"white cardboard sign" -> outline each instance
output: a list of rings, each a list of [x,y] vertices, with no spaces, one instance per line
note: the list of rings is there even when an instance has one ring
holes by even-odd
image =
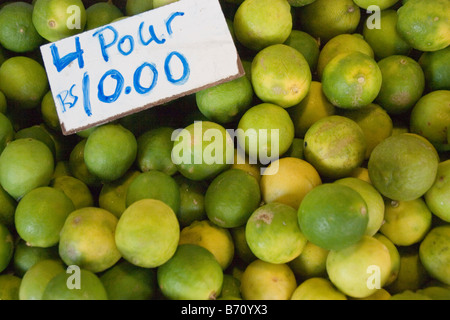
[[[198,91],[207,87],[243,76],[244,72],[234,43],[218,0],[181,0],[152,10],[42,46],[41,51],[50,86],[55,103],[63,134],[67,135],[108,122]]]

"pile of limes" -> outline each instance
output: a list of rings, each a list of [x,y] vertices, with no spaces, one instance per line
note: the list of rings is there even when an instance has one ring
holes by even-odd
[[[219,0],[246,73],[242,77],[117,120],[67,136],[62,134],[57,114],[58,103],[54,102],[39,50],[39,46],[174,2],[170,0],[85,1],[75,0],[4,1],[0,6],[0,300],[158,300],[162,299],[283,300],[450,300],[450,0]]]

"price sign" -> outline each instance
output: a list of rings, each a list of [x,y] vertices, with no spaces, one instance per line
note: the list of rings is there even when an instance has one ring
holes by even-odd
[[[69,135],[181,97],[214,85],[235,79],[244,75],[243,68],[218,0],[181,0],[171,4],[152,10],[42,46],[41,51],[50,86],[57,110],[63,134]]]

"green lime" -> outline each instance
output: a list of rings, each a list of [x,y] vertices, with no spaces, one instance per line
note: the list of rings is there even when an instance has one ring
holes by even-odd
[[[326,265],[327,273],[331,282],[343,293],[348,296],[354,298],[364,298],[371,295],[384,286],[391,273],[391,263],[389,250],[382,242],[373,237],[364,236],[356,243],[343,249],[335,251],[333,250],[328,254]]]
[[[302,251],[300,255],[296,258],[288,263],[289,266],[293,271],[296,276],[302,279],[306,279],[318,277],[326,277],[326,261],[329,251],[316,245],[309,241],[308,241]]]
[[[404,301],[414,301],[419,300],[417,301],[428,300],[432,300],[431,298],[423,294],[409,290],[405,290],[405,291],[397,293],[391,296],[390,300],[395,301],[399,301],[397,300]]]
[[[39,125],[34,125],[29,127],[28,127],[18,130],[15,134],[14,138],[17,139],[22,139],[31,138],[42,142],[49,148],[53,155],[54,159],[56,159],[56,148],[54,140],[52,138],[48,132],[48,131],[43,128],[43,126]]]
[[[290,115],[294,124],[296,137],[303,138],[310,126],[319,120],[325,117],[330,116],[335,114],[335,107],[328,100],[324,94],[322,88],[322,83],[317,81],[312,81],[310,87],[308,94],[305,97],[300,103],[288,109]]]
[[[63,191],[66,195],[73,203],[75,209],[80,209],[84,207],[90,207],[94,206],[94,197],[91,191],[87,185],[82,181],[74,177],[65,175],[57,177],[51,181],[50,186]]]
[[[42,295],[42,300],[99,300],[108,300],[107,292],[98,276],[94,272],[82,269],[76,268],[71,272],[67,272],[71,270],[57,274],[49,281]]]
[[[287,0],[245,0],[238,8],[234,16],[233,23],[236,39],[244,46],[253,50],[258,51],[270,45],[283,43],[288,37],[292,30],[293,23],[292,19],[291,8]]]
[[[360,8],[367,9],[372,5],[376,4],[378,6],[379,10],[384,10],[389,8],[396,4],[399,0],[379,0],[375,1],[371,0],[354,0],[354,1]]]
[[[292,144],[283,156],[284,157],[291,157],[301,159],[303,160],[304,158],[304,154],[303,150],[304,146],[304,139],[300,138],[294,138]]]
[[[51,259],[47,259],[38,262],[29,269],[24,275],[21,282],[19,293],[19,300],[42,300],[42,296],[46,287],[50,281],[54,277],[59,274],[65,272],[64,266],[61,260]]]
[[[59,250],[59,254],[64,262],[68,265],[76,265],[83,269],[91,271],[95,273],[101,272],[113,266],[122,256],[116,246],[115,239],[115,233],[118,220],[113,214],[103,209],[95,207],[87,207],[73,211],[66,219],[60,233]]]
[[[178,185],[174,179],[169,175],[157,170],[151,170],[137,175],[129,185],[127,190],[126,201],[126,206],[128,207],[135,202],[144,199],[154,199],[162,201],[170,207],[175,212],[179,211],[180,203],[180,193]]]
[[[258,259],[275,264],[288,263],[300,255],[307,241],[299,227],[297,220],[297,211],[293,208],[285,204],[273,202],[261,206],[252,213],[246,224],[246,240],[251,250]]]
[[[420,260],[430,276],[439,281],[447,285],[450,285],[450,271],[448,267],[450,263],[450,254],[448,248],[450,241],[450,225],[444,225],[435,227],[428,233],[420,244],[419,253]]]
[[[356,109],[364,107],[373,102],[378,95],[382,86],[382,74],[379,66],[373,58],[365,54],[358,51],[340,53],[331,60],[324,69],[322,79],[322,83],[324,94],[330,101],[335,106],[346,109]]]
[[[180,233],[180,229],[178,221],[175,214],[171,208],[160,200],[150,199],[145,199],[132,203],[123,213],[120,218],[116,228],[115,237],[117,248],[125,259],[134,265],[147,268],[153,268],[165,264],[174,254],[178,245]]]
[[[15,247],[12,234],[6,226],[0,223],[0,273],[7,268],[12,260],[14,252],[14,247]]]
[[[137,152],[136,161],[139,169],[143,172],[151,170],[158,170],[170,175],[177,173],[177,166],[172,162],[171,155],[173,144],[172,135],[175,129],[168,127],[159,127],[159,128],[148,130],[137,138]]]
[[[375,102],[384,108],[389,114],[400,114],[409,111],[421,97],[425,87],[425,80],[423,71],[418,63],[410,57],[399,55],[394,55],[385,58],[379,61],[378,65],[381,71],[383,79],[382,85]]]
[[[98,199],[98,203],[99,207],[104,209],[112,213],[119,218],[126,209],[126,204],[127,192],[130,184],[141,172],[135,170],[131,170],[120,178],[112,182],[104,183],[101,188]]]
[[[126,2],[125,11],[126,15],[131,16],[153,9],[153,1],[145,0],[127,0]]]
[[[113,181],[123,176],[128,171],[135,161],[137,152],[137,142],[133,133],[119,124],[110,123],[97,128],[94,132],[91,133],[87,139],[84,151],[84,160],[89,171],[104,181]]]
[[[2,113],[0,113],[0,154],[1,154],[8,143],[15,139],[15,134],[13,126],[10,119],[7,116]]]
[[[57,244],[60,240],[60,233],[67,218],[71,212],[75,210],[74,204],[71,200],[62,190],[46,186],[36,188],[27,193],[20,201],[15,212],[15,224],[17,231],[21,238],[25,240],[30,246],[45,247],[51,247]]]
[[[34,59],[23,56],[15,56],[6,60],[0,67],[0,89],[4,94],[9,102],[17,108],[26,109],[36,108],[41,103],[42,99],[49,89],[49,86],[46,72],[43,66]]]
[[[323,177],[336,179],[346,177],[356,168],[360,167],[365,158],[365,154],[367,146],[366,139],[360,126],[354,121],[346,117],[335,115],[331,115],[323,118],[315,122],[308,130],[305,135],[304,142],[304,152],[305,160],[311,164],[319,173]]]
[[[308,93],[312,78],[311,70],[308,63],[303,54],[291,46],[284,44],[273,44],[259,51],[253,59],[251,69],[251,76],[253,88],[256,95],[264,102],[276,104],[284,108],[291,107],[301,102]]]
[[[327,0],[317,0],[310,4],[300,8],[298,16],[302,30],[314,37],[319,38],[321,43],[324,44],[337,35],[347,33],[351,34],[356,30],[360,22],[361,14],[359,7],[351,0],[336,0],[331,2]]]
[[[7,101],[5,96],[3,92],[1,90],[0,93],[0,113],[1,113],[5,114],[7,110]],[[1,62],[0,65],[1,67]]]
[[[424,138],[415,134],[409,133],[401,133],[387,138],[375,147],[368,162],[368,167],[370,179],[375,188],[384,196],[393,200],[406,201],[416,199],[424,195],[433,184],[436,178],[439,161],[438,154],[433,145]]]
[[[432,52],[423,52],[418,61],[424,72],[425,79],[426,85],[431,91],[440,90],[450,90],[450,67],[447,62],[450,60],[450,45],[449,47],[439,50]]]
[[[38,262],[43,260],[52,259],[52,260],[59,259],[58,247],[56,245],[52,247],[45,248],[32,246],[28,244],[24,240],[19,238],[19,239],[15,246],[13,261],[13,265],[15,274],[21,277],[34,265]]]
[[[60,131],[60,124],[58,115],[56,110],[56,106],[51,91],[48,91],[44,96],[42,99],[41,104],[41,113],[43,121],[47,126],[53,130],[58,131]]]
[[[180,244],[171,259],[157,269],[157,281],[160,289],[164,296],[171,300],[214,300],[220,295],[223,283],[223,272],[220,265],[212,253],[203,247],[193,244]]]
[[[8,228],[10,228],[14,226],[14,217],[17,204],[17,203],[0,185],[0,224],[2,224]]]
[[[417,290],[416,293],[422,294],[429,297],[433,300],[446,300],[446,301],[450,300],[450,290],[442,287],[435,286],[432,286]]]
[[[317,0],[288,0],[289,4],[293,7],[301,7],[312,3]]]
[[[325,183],[314,188],[305,196],[298,210],[298,222],[301,230],[309,241],[325,249],[332,250],[340,250],[349,247],[359,241],[366,231],[368,223],[368,207],[363,197],[355,190],[345,185],[336,183]]]
[[[156,8],[172,3],[177,1],[179,0],[153,0],[153,7]]]
[[[293,272],[287,264],[274,264],[257,259],[246,266],[246,267],[241,277],[241,293],[244,300],[289,300],[297,287],[297,281]]]
[[[399,34],[396,27],[398,18],[397,11],[393,9],[388,9],[380,11],[380,17],[378,21],[378,26],[374,26],[370,23],[377,22],[376,20],[372,21],[372,17],[368,17],[363,28],[363,35],[365,40],[371,47],[377,60],[379,60],[394,55],[408,55],[411,50],[410,46]]]
[[[424,137],[437,147],[440,145],[447,144],[447,132],[450,131],[450,106],[448,102],[450,99],[450,90],[437,90],[426,94],[420,98],[411,110],[410,119],[410,132],[418,134]]]
[[[381,194],[377,191],[373,185],[363,180],[353,177],[347,177],[335,181],[335,183],[345,185],[351,188],[359,193],[363,198],[367,205],[368,211],[368,223],[367,228],[365,232],[366,235],[371,236],[375,235],[378,231],[384,224],[385,214],[385,207],[384,200]]]
[[[235,250],[235,256],[242,260],[243,262],[247,264],[257,259],[253,252],[251,250],[246,239],[246,235],[245,231],[246,225],[244,224],[243,226],[232,228],[230,230],[233,239]]]
[[[308,63],[309,66],[312,73],[316,70],[317,65],[320,52],[320,46],[318,41],[313,37],[307,33],[303,31],[299,30],[292,30],[290,35],[284,43],[285,44],[292,47],[300,52],[304,57]]]
[[[284,157],[274,161],[268,166],[263,175],[260,182],[262,200],[266,203],[271,203],[276,202],[288,205],[297,210],[305,195],[315,187],[322,183],[321,177],[315,168],[311,164],[304,160],[291,157]]]
[[[87,17],[86,10],[82,0],[35,0],[32,18],[33,24],[40,35],[51,43],[61,39],[81,33],[85,29]]]
[[[208,184],[203,181],[194,181],[187,178],[181,175],[176,175],[174,178],[179,186],[180,196],[180,206],[178,212],[176,212],[177,217],[181,227],[185,227],[197,220],[202,220],[207,218],[205,207],[205,201],[204,199]]]
[[[100,275],[100,279],[104,286],[109,300],[150,300],[154,298],[156,293],[156,279],[154,269],[142,268],[134,265],[125,260],[122,260]]]
[[[224,274],[223,279],[223,283],[221,293],[218,299],[226,299],[224,300],[233,299],[242,299],[240,291],[240,280],[235,277],[235,276],[228,274]]]
[[[414,0],[410,0],[397,10],[398,18],[397,29],[401,37],[412,47],[421,51],[436,51],[445,48],[450,45],[450,13],[447,0],[432,0],[428,1]]]
[[[19,300],[19,292],[22,279],[19,277],[12,274],[0,274],[0,300]]]
[[[26,139],[18,139],[9,143],[0,156],[0,182],[5,191],[16,200],[21,198],[30,191],[38,187],[49,185],[54,169],[54,161],[52,153],[45,144],[37,140],[28,138]]]
[[[446,222],[450,222],[450,197],[448,196],[450,193],[450,159],[445,161],[440,162],[438,166],[438,170],[435,181],[431,187],[424,196],[424,198],[428,207],[432,213],[441,219]]]
[[[205,248],[212,253],[219,263],[223,270],[227,269],[230,265],[234,257],[234,243],[229,230],[218,226],[207,220],[198,220],[191,223],[190,225],[183,228],[180,233],[179,245],[184,244],[193,244],[201,246]]]
[[[342,53],[349,53],[355,51],[363,53],[374,59],[374,51],[370,45],[361,34],[349,34],[345,33],[337,35],[329,40],[322,48],[319,55],[318,59],[317,74],[320,80],[322,79],[324,70],[327,65],[333,58]]]
[[[266,164],[272,160],[277,159],[287,151],[291,145],[294,138],[294,125],[288,112],[283,108],[275,104],[269,103],[261,103],[250,108],[241,118],[238,124],[238,128],[236,133],[238,146],[242,150],[248,155],[251,163],[257,161]]]
[[[347,297],[334,286],[331,281],[325,278],[318,277],[314,277],[301,282],[300,284],[293,293],[290,300],[347,300]]]
[[[5,48],[16,53],[20,53],[32,51],[38,48],[44,41],[35,28],[32,21],[33,5],[23,1],[22,1],[5,4],[0,11],[0,44]]]
[[[196,181],[210,179],[229,168],[234,158],[234,146],[233,139],[228,131],[221,125],[217,123],[209,121],[197,121],[178,131],[178,133],[174,138],[174,145],[172,151],[172,160],[177,166],[179,172],[187,178]]]
[[[236,169],[229,169],[218,176],[211,182],[207,189],[205,196],[205,208],[208,218],[215,224],[221,227],[228,228],[232,228],[241,226],[245,224],[252,213],[259,206],[261,199],[261,195],[259,185],[257,181],[254,177],[242,170]]]
[[[86,8],[85,13],[86,11],[86,21],[85,30],[90,30],[106,25],[110,23],[116,19],[123,17],[123,13],[117,6],[112,3],[112,0],[107,2],[98,2],[93,4]]]
[[[80,180],[90,187],[97,186],[101,185],[100,178],[88,170],[84,157],[85,151],[85,146],[87,141],[86,137],[77,143],[72,149],[69,156],[69,167],[71,175]]]
[[[244,112],[250,108],[253,98],[253,89],[252,84],[246,75],[242,77],[223,83],[198,91],[195,95],[197,107],[200,111],[208,120],[222,124],[226,124],[234,121],[240,118]]]

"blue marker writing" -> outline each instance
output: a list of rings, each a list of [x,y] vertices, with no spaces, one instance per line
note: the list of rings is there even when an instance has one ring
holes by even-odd
[[[117,41],[118,37],[118,33],[116,29],[114,27],[110,26],[105,26],[94,33],[93,36],[98,36],[98,37],[103,58],[104,58],[105,62],[109,62],[109,57],[107,53],[107,49],[114,45]],[[107,44],[105,42],[105,38],[103,34],[105,30],[110,30],[113,34],[113,40]]]
[[[124,85],[124,79],[121,73],[115,69],[111,69],[104,74],[100,80],[98,86],[98,98],[101,102],[108,103],[112,103],[116,101],[121,93]],[[108,96],[104,94],[104,82],[107,77],[111,77],[112,79],[116,80],[116,87],[114,93]]]
[[[84,62],[83,55],[84,51],[81,48],[80,41],[79,37],[75,37],[75,43],[76,51],[68,54],[62,57],[60,57],[58,50],[58,49],[54,43],[50,46],[53,60],[53,64],[54,64],[58,72],[60,72],[65,68],[73,61],[77,59],[79,68],[82,69],[84,66]]]
[[[180,53],[176,51],[173,51],[166,57],[164,67],[166,75],[166,76],[169,82],[177,85],[181,85],[185,83],[188,79],[190,74],[190,68],[188,63],[185,57]],[[174,79],[171,70],[170,65],[171,59],[175,56],[179,59],[182,64],[183,68],[183,72],[182,76],[178,79]]]

